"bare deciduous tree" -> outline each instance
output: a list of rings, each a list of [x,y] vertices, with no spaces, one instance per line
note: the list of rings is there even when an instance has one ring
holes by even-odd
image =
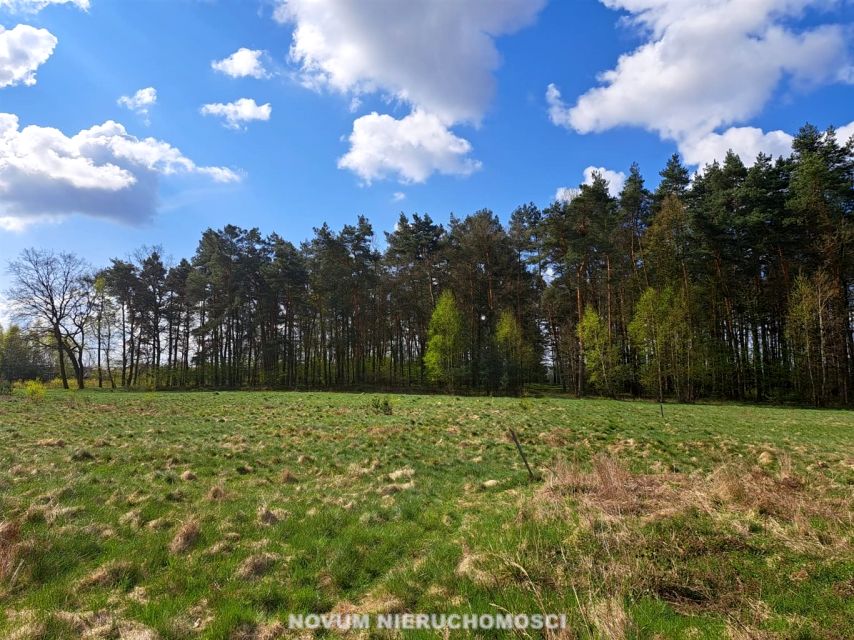
[[[85,363],[83,359],[85,346],[85,329],[93,307],[93,299],[87,281],[88,266],[82,258],[73,254],[28,249],[23,251],[20,257],[9,264],[9,272],[12,277],[12,286],[6,293],[13,306],[15,316],[41,332],[52,342],[57,354],[59,368],[64,387],[69,388],[65,362],[66,358],[71,364],[78,388],[84,388]]]

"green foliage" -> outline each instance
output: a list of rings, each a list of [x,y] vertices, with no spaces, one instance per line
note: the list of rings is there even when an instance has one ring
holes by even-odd
[[[375,396],[371,398],[370,406],[373,412],[377,414],[386,415],[393,415],[393,408],[391,400],[388,396],[382,397]]]
[[[0,378],[0,396],[11,396],[13,391],[13,387],[12,382],[1,377]]]
[[[577,334],[583,346],[586,370],[590,383],[601,392],[613,397],[621,381],[622,375],[622,368],[619,363],[619,346],[611,338],[607,325],[592,306],[587,306],[581,321],[578,325]]]
[[[522,386],[525,371],[533,366],[533,351],[526,341],[521,325],[514,314],[508,310],[504,310],[501,314],[495,330],[495,341],[501,357],[502,374],[501,383],[502,387],[512,392],[519,392]]]
[[[680,400],[688,401],[692,400],[692,356],[696,358],[692,332],[687,313],[687,299],[683,292],[677,293],[670,286],[660,290],[649,288],[643,293],[637,304],[634,317],[628,327],[631,340],[642,357],[641,382],[650,393],[657,393],[660,400],[665,393],[674,392]]]
[[[429,324],[427,350],[424,361],[428,377],[431,381],[441,384],[452,390],[459,377],[459,372],[462,362],[462,336],[463,330],[461,317],[452,292],[446,290],[441,295],[431,317]]]
[[[46,397],[46,386],[39,380],[30,380],[25,383],[24,388],[24,392],[27,399],[33,402],[40,402]]]
[[[828,380],[827,353],[830,349],[830,337],[833,319],[833,305],[838,296],[838,291],[833,285],[831,277],[825,271],[817,271],[811,278],[800,275],[795,280],[789,302],[786,329],[786,335],[790,343],[797,366],[796,384],[807,390],[814,404],[820,404],[826,401]]]

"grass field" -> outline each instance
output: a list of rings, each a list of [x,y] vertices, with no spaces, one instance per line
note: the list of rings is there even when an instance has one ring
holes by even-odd
[[[571,628],[550,635],[555,638],[846,638],[854,633],[854,557],[852,553],[852,489],[854,485],[854,413],[736,406],[666,406],[663,419],[656,404],[587,400],[387,396],[310,393],[128,393],[54,391],[39,403],[18,395],[0,402],[0,637],[19,639],[68,638],[270,638],[303,636],[284,628],[288,612],[567,613]],[[541,479],[532,483],[505,429],[514,427]],[[419,631],[404,637],[442,637],[437,631]]]

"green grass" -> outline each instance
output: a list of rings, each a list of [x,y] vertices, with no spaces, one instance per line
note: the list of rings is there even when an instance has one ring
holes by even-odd
[[[357,395],[313,393],[115,393],[51,391],[42,401],[27,400],[21,392],[0,402],[0,636],[18,638],[114,637],[135,638],[273,638],[288,614],[335,611],[457,613],[566,613],[572,628],[560,637],[715,638],[728,637],[843,638],[854,633],[854,561],[851,548],[854,466],[854,413],[745,406],[666,406],[663,420],[656,404],[593,400],[427,397]],[[505,429],[514,427],[542,481],[531,482]],[[198,535],[183,552],[169,547],[184,524],[198,524]],[[406,637],[438,637],[432,632],[406,632]],[[221,487],[224,497],[210,500],[211,487]]]

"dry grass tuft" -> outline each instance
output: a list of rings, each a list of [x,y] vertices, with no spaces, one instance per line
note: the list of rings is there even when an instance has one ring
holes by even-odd
[[[214,485],[208,492],[206,497],[210,501],[220,501],[226,499],[226,493],[224,488],[220,485]]]
[[[155,631],[138,622],[118,617],[115,612],[103,611],[89,611],[76,612],[64,611],[55,611],[50,614],[50,619],[70,629],[74,633],[72,637],[90,640],[158,640],[159,636]],[[24,624],[8,638],[19,640],[44,640],[55,635],[49,635],[49,628],[43,621],[36,621],[32,612],[12,612],[11,617],[17,619]]]
[[[186,481],[191,481],[196,479],[197,477],[195,473],[190,470],[185,470],[180,476],[181,480]]]
[[[402,613],[406,610],[403,601],[395,596],[383,591],[379,591],[366,594],[359,602],[356,608],[360,613],[369,614],[383,614]]]
[[[150,530],[154,531],[166,529],[170,528],[173,524],[173,522],[167,518],[162,517],[149,521],[145,526]]]
[[[413,469],[409,467],[405,467],[394,471],[388,474],[388,479],[394,482],[398,482],[399,480],[411,478],[415,473]]]
[[[4,583],[9,582],[11,587],[14,583],[23,561],[19,559],[21,546],[20,545],[21,536],[20,529],[20,525],[14,521],[0,522],[0,582]]]
[[[281,622],[275,621],[261,624],[247,623],[239,626],[229,634],[228,640],[278,640],[282,638],[296,638],[300,639],[314,637],[311,632],[296,634],[290,634]]]
[[[48,636],[48,631],[46,625],[42,622],[33,620],[25,622],[19,627],[6,636],[6,640],[45,640]]]
[[[771,640],[780,636],[779,635],[749,627],[739,623],[728,622],[726,626],[726,637],[730,640]]]
[[[285,625],[278,621],[275,621],[270,623],[260,625],[256,631],[256,640],[276,640],[287,637],[287,631]]]
[[[85,449],[77,449],[70,455],[70,460],[76,462],[80,462],[91,461],[95,459],[95,457],[92,453]]]
[[[133,509],[123,514],[119,519],[119,524],[136,529],[141,526],[141,511],[138,509]]]
[[[405,483],[392,483],[379,488],[377,492],[382,496],[390,496],[414,488],[415,484],[413,480]]]
[[[276,562],[280,556],[276,553],[265,553],[257,554],[247,557],[238,567],[236,573],[237,578],[245,580],[253,580],[258,578],[265,574]]]
[[[200,525],[198,521],[194,519],[190,519],[183,524],[171,542],[169,547],[172,554],[179,554],[186,553],[198,540],[200,533]]]
[[[483,557],[472,552],[468,546],[464,545],[461,559],[456,568],[455,572],[457,576],[467,578],[481,586],[490,586],[494,584],[495,580],[491,574],[481,568],[484,561]]]
[[[284,469],[281,474],[280,478],[283,483],[290,484],[299,483],[299,478],[295,474],[288,469]]]
[[[66,446],[66,442],[62,439],[58,438],[44,438],[36,441],[36,445],[42,447],[62,447]]]
[[[286,516],[285,512],[279,509],[271,509],[266,505],[260,505],[257,511],[257,516],[260,523],[268,526],[277,524]]]
[[[573,497],[583,506],[594,508],[611,516],[619,516],[651,512],[666,503],[669,497],[667,489],[670,477],[664,474],[651,476],[633,475],[617,459],[601,453],[592,459],[592,472],[583,471],[577,464],[560,462],[546,479],[544,484],[535,497],[536,514],[546,517],[562,514],[561,507],[567,497]]]
[[[203,598],[198,603],[187,610],[186,614],[177,619],[174,623],[180,635],[184,636],[201,633],[215,619],[208,603],[207,599]]]
[[[586,617],[598,631],[598,637],[604,640],[624,640],[630,636],[631,628],[631,621],[620,598],[610,597],[589,606]]]
[[[79,588],[83,589],[87,589],[95,587],[111,587],[120,583],[123,579],[134,571],[134,567],[130,562],[124,561],[113,561],[100,567],[82,579],[78,584]]]
[[[817,515],[839,521],[850,505],[835,504],[830,500],[816,497],[815,492],[806,492],[807,486],[784,462],[777,478],[758,466],[751,469],[734,466],[722,466],[705,476],[670,473],[632,474],[615,458],[599,454],[592,461],[593,471],[583,471],[578,464],[559,463],[536,494],[533,503],[535,516],[544,518],[569,516],[567,497],[584,509],[613,517],[637,516],[647,520],[659,519],[695,508],[711,515],[719,515],[724,510],[755,513],[761,516],[772,516],[786,522],[804,522],[803,515]]]

